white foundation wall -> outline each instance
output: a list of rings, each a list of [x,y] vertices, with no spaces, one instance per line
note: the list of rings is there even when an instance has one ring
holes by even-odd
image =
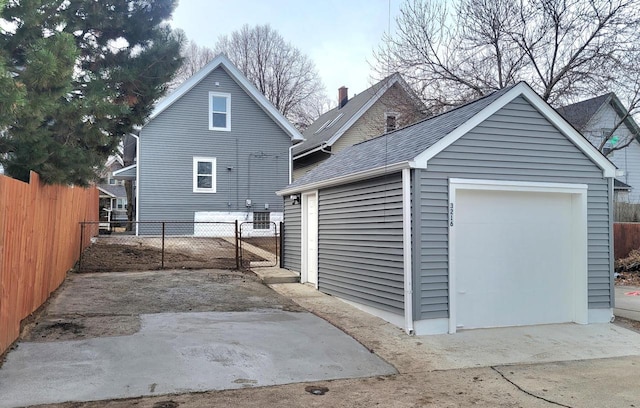
[[[235,222],[238,221],[242,237],[268,237],[275,236],[279,231],[279,225],[284,219],[282,212],[270,212],[270,220],[269,229],[253,229],[253,212],[214,212],[202,211],[194,213],[194,236],[209,237],[235,237]],[[229,223],[227,224],[206,224],[211,222],[220,223]]]

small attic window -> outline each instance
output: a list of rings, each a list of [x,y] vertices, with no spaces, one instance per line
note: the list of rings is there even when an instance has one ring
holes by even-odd
[[[393,131],[397,129],[397,113],[391,112],[385,112],[385,133],[387,133]]]

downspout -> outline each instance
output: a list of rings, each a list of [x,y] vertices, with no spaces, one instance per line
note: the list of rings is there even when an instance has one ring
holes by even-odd
[[[291,145],[288,150],[289,150],[289,180],[288,184],[291,184],[293,180],[292,179],[293,163],[292,150],[295,145]]]
[[[403,218],[403,256],[404,278],[404,306],[405,328],[406,333],[410,335],[414,335],[413,316],[413,301],[412,278],[412,248],[411,225],[411,169],[402,169],[402,190],[403,198],[402,202],[403,208],[402,214]]]

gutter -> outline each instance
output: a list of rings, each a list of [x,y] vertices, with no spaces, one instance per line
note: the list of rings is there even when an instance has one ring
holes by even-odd
[[[395,164],[382,166],[375,168],[329,179],[293,187],[288,187],[275,193],[279,196],[283,196],[291,194],[296,194],[302,192],[320,189],[336,185],[349,183],[393,172],[396,172],[404,169],[417,168],[416,163],[412,161],[404,161]]]

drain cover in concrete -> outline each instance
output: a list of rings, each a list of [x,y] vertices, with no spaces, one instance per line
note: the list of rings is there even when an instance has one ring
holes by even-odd
[[[129,336],[94,338],[89,340],[40,343],[20,343],[18,348],[10,353],[0,372],[0,407],[9,407],[71,401],[84,401],[209,390],[216,390],[343,378],[350,378],[391,374],[396,372],[394,368],[367,350],[353,339],[321,319],[308,313],[298,313],[268,310],[257,312],[215,312],[142,315],[142,327],[140,332]]]

